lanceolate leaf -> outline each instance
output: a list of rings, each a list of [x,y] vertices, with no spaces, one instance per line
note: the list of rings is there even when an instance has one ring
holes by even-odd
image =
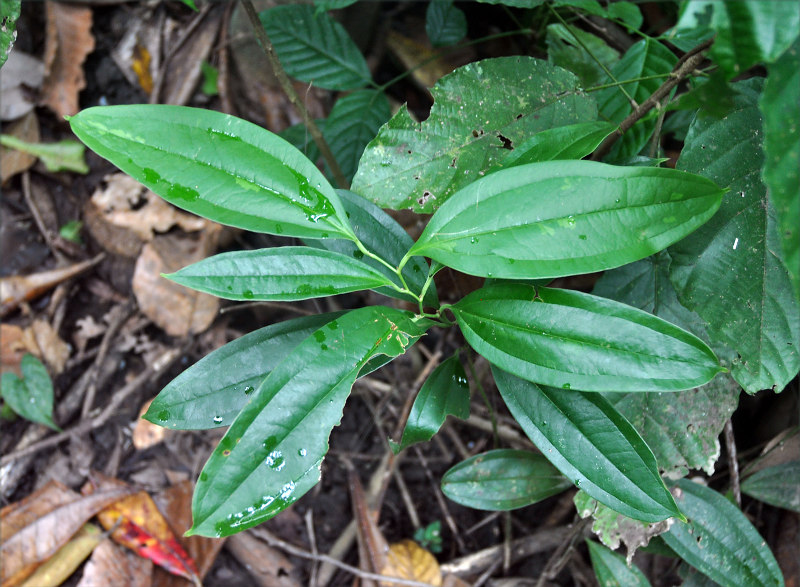
[[[319,87],[332,90],[350,90],[360,88],[371,82],[371,76],[366,61],[342,25],[325,12],[315,10],[313,6],[306,4],[288,4],[275,7],[260,13],[260,19],[286,72],[291,76]]]
[[[195,263],[165,277],[190,288],[226,299],[241,300],[251,300],[294,301],[386,286],[392,283],[388,278],[359,260],[341,253],[301,246],[291,247],[226,252],[219,254]]]
[[[684,237],[709,219],[720,204],[723,190],[707,179],[669,169],[641,167],[617,167],[590,161],[550,161],[530,164],[496,172],[463,188],[436,212],[410,253],[427,256],[465,273],[487,277],[526,279],[553,277],[598,271],[619,266],[649,255]]]
[[[525,57],[504,57],[471,63],[440,79],[432,90],[434,102],[429,118],[423,123],[414,122],[405,106],[381,129],[377,137],[367,146],[353,182],[352,190],[386,208],[410,208],[423,212],[431,212],[443,204],[456,190],[470,183],[506,156],[527,137],[539,131],[568,124],[596,120],[596,109],[593,100],[577,88],[577,79],[568,72],[537,59]]]
[[[677,483],[676,502],[689,520],[687,524],[677,523],[661,537],[682,559],[721,585],[736,587],[748,587],[753,585],[782,587],[784,583],[781,571],[764,540],[740,510],[723,496],[713,490],[684,479]]]
[[[800,459],[763,469],[749,477],[742,483],[741,490],[748,495],[766,503],[800,513]]]
[[[210,353],[172,380],[153,401],[144,418],[152,422],[168,428],[197,430],[228,426],[269,373],[287,357],[297,345],[321,327],[341,316],[343,311],[292,319],[262,328],[247,334]]]
[[[88,108],[70,119],[72,130],[86,145],[162,197],[179,207],[218,222],[249,230],[287,236],[319,238],[337,237],[352,238],[352,232],[337,194],[313,163],[283,139],[249,122],[214,111],[166,105],[133,105]]]
[[[14,412],[28,420],[47,426],[55,430],[60,430],[52,419],[53,407],[53,384],[45,367],[37,358],[30,354],[26,354],[22,358],[20,366],[22,378],[13,373],[8,372],[3,374],[0,389],[4,400]]]
[[[673,391],[690,388],[707,382],[722,370],[713,353],[701,340],[687,332],[654,316],[622,304],[579,292],[507,283],[482,288],[468,295],[452,307],[464,336],[473,348],[498,367],[531,381],[560,388],[590,391]]]
[[[193,525],[188,534],[215,536],[229,535],[265,521],[287,507],[316,484],[319,478],[321,463],[328,449],[328,438],[332,429],[340,420],[344,403],[359,372],[368,360],[376,355],[399,356],[423,333],[425,328],[414,321],[410,313],[379,306],[373,306],[352,311],[320,328],[296,347],[270,374],[251,397],[215,450],[200,475],[193,499]]]
[[[780,391],[800,370],[800,312],[784,262],[773,208],[761,179],[763,156],[761,148],[762,126],[758,103],[761,80],[755,78],[734,85],[739,91],[732,111],[722,119],[698,114],[688,134],[678,167],[703,175],[731,189],[717,213],[706,225],[668,250],[672,260],[670,275],[682,304],[694,311],[707,323],[707,332],[713,343],[725,344],[739,355],[732,365],[732,375],[748,393],[770,388]]]
[[[650,583],[642,572],[634,565],[628,566],[624,557],[593,541],[586,540],[594,571],[599,584],[605,587],[650,587]]]
[[[681,514],[659,475],[656,461],[651,451],[629,423],[601,395],[541,387],[493,367],[492,371],[500,393],[509,410],[528,436],[551,463],[587,494],[622,514],[638,520],[656,522]]]
[[[421,388],[413,404],[399,445],[393,446],[395,454],[413,444],[430,440],[438,431],[449,414],[461,419],[466,419],[469,415],[470,392],[465,372],[457,356],[453,356],[442,363],[433,371]]]
[[[476,455],[465,460],[448,470],[443,477],[441,485],[442,491],[448,498],[462,505],[473,508],[492,511],[506,511],[530,505],[565,490],[573,484],[564,477],[541,455],[526,451],[506,449],[499,449]]]

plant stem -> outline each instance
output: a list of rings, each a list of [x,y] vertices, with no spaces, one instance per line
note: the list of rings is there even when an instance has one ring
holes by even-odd
[[[311,117],[306,107],[297,94],[289,78],[275,54],[274,49],[253,5],[251,0],[241,0],[242,5],[249,19],[254,32],[272,67],[276,78],[292,104],[302,116],[304,124],[311,134],[323,157],[329,166],[339,187],[345,189],[349,189],[349,183],[346,179],[328,144],[325,140],[319,128]]]
[[[626,80],[595,86],[583,90],[586,93],[594,92],[613,87],[620,86],[631,83],[636,83],[649,80],[666,78],[670,77],[671,73],[667,73],[663,74],[659,74],[648,76],[643,76]]]

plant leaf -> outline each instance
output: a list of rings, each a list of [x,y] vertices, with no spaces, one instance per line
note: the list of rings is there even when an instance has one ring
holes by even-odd
[[[357,259],[335,252],[303,246],[290,246],[254,250],[234,251],[218,254],[164,276],[179,284],[226,299],[239,300],[252,300],[295,301],[391,285],[391,281],[381,273]]]
[[[769,196],[777,215],[777,224],[785,262],[794,287],[795,297],[800,298],[800,232],[797,221],[800,216],[800,152],[800,127],[796,124],[788,124],[784,113],[795,111],[800,103],[800,41],[796,41],[775,63],[768,66],[768,77],[758,105],[764,120],[764,163],[762,169],[762,179],[768,190]]]
[[[414,122],[405,106],[384,126],[366,148],[353,181],[352,190],[386,208],[412,208],[416,211],[430,213],[440,206],[458,189],[472,182],[501,159],[526,138],[539,131],[568,124],[596,120],[596,110],[593,99],[577,88],[578,80],[570,73],[540,60],[527,57],[504,57],[471,63],[440,79],[431,90],[434,100],[429,118],[423,123]]]
[[[359,90],[337,100],[326,122],[323,134],[336,158],[346,178],[351,180],[357,169],[359,160],[366,146],[376,135],[379,129],[391,116],[389,101],[384,93],[373,90]]]
[[[432,217],[410,254],[427,256],[460,271],[474,275],[512,279],[548,278],[610,269],[647,256],[684,237],[708,220],[719,206],[723,191],[712,182],[700,177],[665,168],[617,167],[590,161],[549,161],[524,165],[494,173],[460,190]]]
[[[302,122],[291,126],[278,133],[279,136],[290,143],[312,162],[316,162],[321,156],[319,150],[310,133]],[[326,119],[315,119],[315,123],[324,136]]]
[[[371,77],[366,61],[342,25],[325,12],[306,4],[289,4],[275,7],[260,13],[260,19],[286,72],[291,76],[320,88],[332,90],[350,90],[360,88],[370,83]]]
[[[605,587],[650,587],[650,583],[642,572],[634,565],[628,566],[624,557],[593,541],[586,540],[594,572],[599,584]]]
[[[419,392],[411,408],[399,445],[393,445],[392,449],[395,454],[416,443],[430,440],[438,432],[448,415],[453,415],[458,418],[465,419],[469,416],[470,393],[467,378],[458,356],[454,355],[439,365],[426,380]]]
[[[21,360],[20,366],[22,378],[11,372],[3,373],[0,384],[3,398],[15,413],[30,421],[45,425],[57,431],[61,430],[54,422],[52,418],[53,410],[53,384],[45,367],[37,358],[30,354],[25,354]]]
[[[429,3],[426,13],[426,32],[432,46],[437,47],[452,45],[456,44],[467,35],[467,20],[463,11],[453,5],[452,0],[435,0]]]
[[[762,469],[746,479],[741,486],[741,491],[760,501],[779,507],[800,513],[800,460],[797,460]]]
[[[702,341],[689,333],[656,317],[628,306],[580,292],[508,283],[501,283],[474,291],[451,307],[466,339],[472,347],[493,364],[527,380],[561,388],[591,391],[677,391],[706,383],[722,370],[713,353]]]
[[[351,387],[365,363],[376,355],[398,356],[424,332],[424,323],[417,325],[410,313],[379,306],[372,306],[352,311],[320,328],[298,345],[267,377],[242,410],[205,465],[195,490],[193,502],[193,527],[186,533],[210,536],[229,535],[255,525],[282,511],[317,483],[321,464],[328,449],[328,436],[341,417],[342,409]]]
[[[731,189],[715,216],[701,228],[669,249],[672,260],[670,276],[682,304],[699,315],[707,324],[707,332],[712,342],[726,345],[739,355],[732,363],[732,376],[749,393],[770,388],[780,391],[800,370],[800,305],[794,295],[786,267],[782,259],[774,211],[760,178],[763,155],[761,148],[762,126],[757,103],[762,82],[756,77],[734,85],[739,90],[733,110],[721,119],[699,113],[691,127],[677,167],[703,175]]]
[[[682,559],[718,583],[734,587],[746,587],[754,585],[769,586],[784,586],[781,572],[765,541],[740,510],[723,496],[713,490],[684,479],[677,482],[676,502],[689,520],[686,524],[676,523],[661,537]]]
[[[414,242],[402,226],[378,206],[355,193],[344,190],[337,190],[355,234],[366,248],[392,265],[397,267]],[[382,273],[398,286],[403,286],[397,275],[386,266],[368,257],[364,257],[353,241],[341,239],[307,240],[308,245],[333,251],[357,258]],[[413,257],[403,268],[402,273],[407,284],[414,292],[420,292],[424,286],[429,268],[424,259],[420,257]],[[393,288],[386,287],[375,290],[384,295],[416,303],[416,299]],[[435,287],[432,283],[425,296],[425,302],[431,306],[439,306]]]
[[[640,10],[638,6],[632,2],[624,1],[619,1],[608,4],[607,12],[609,18],[621,20],[631,30],[638,30],[641,26],[643,22],[643,18]]]
[[[441,484],[442,492],[450,499],[458,504],[477,509],[492,511],[507,511],[527,506],[568,489],[573,484],[558,472],[544,456],[528,451],[505,449],[498,449],[479,454],[464,460],[448,470],[443,477]]]
[[[352,238],[352,233],[341,203],[334,190],[314,164],[283,139],[249,122],[214,111],[167,105],[133,105],[88,108],[70,119],[72,130],[87,146],[162,197],[177,206],[220,223],[254,231],[287,236],[319,238],[337,237]]]
[[[511,413],[531,440],[548,460],[564,475],[590,496],[620,513],[638,520],[656,522],[675,516],[680,517],[681,513],[659,475],[656,461],[651,451],[629,423],[601,395],[541,387],[493,367],[492,371],[499,391]]]
[[[16,23],[20,13],[21,4],[20,0],[4,0],[0,5],[0,18],[2,18],[3,25],[0,31],[0,68],[4,65],[6,61],[17,36]]]
[[[87,174],[89,169],[85,161],[85,146],[79,142],[72,140],[65,140],[53,143],[32,143],[21,140],[15,136],[3,134],[0,138],[0,144],[38,157],[49,171],[71,171],[76,173]]]
[[[619,52],[608,46],[604,40],[590,33],[576,27],[559,24],[552,24],[547,27],[546,41],[548,49],[548,59],[550,63],[564,68],[572,72],[579,77],[582,87],[587,88],[610,81],[606,73],[598,62],[609,69],[618,61],[620,56]],[[585,51],[581,45],[587,47]]]

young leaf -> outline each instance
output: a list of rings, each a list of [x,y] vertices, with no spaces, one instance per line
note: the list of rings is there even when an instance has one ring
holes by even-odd
[[[600,63],[608,70],[618,61],[620,56],[619,52],[608,46],[604,40],[590,33],[576,27],[559,24],[552,24],[547,27],[546,43],[548,48],[548,59],[550,63],[569,70],[579,77],[582,87],[587,88],[606,83],[611,81]]]
[[[566,389],[590,391],[677,391],[706,383],[722,370],[713,352],[699,339],[687,332],[654,316],[628,306],[580,292],[508,283],[503,283],[476,290],[451,307],[466,339],[474,349],[498,367],[531,381]]]
[[[345,190],[337,190],[355,234],[366,248],[392,265],[397,266],[414,243],[405,229],[382,209],[359,195]],[[307,245],[341,253],[359,259],[382,273],[398,286],[403,285],[396,273],[383,264],[363,255],[352,241],[341,239],[307,240]],[[413,257],[403,268],[402,273],[406,283],[413,292],[421,292],[430,269],[422,257]],[[382,294],[407,301],[416,302],[414,298],[393,288],[386,287],[375,290]],[[432,283],[425,296],[425,303],[431,306],[438,306],[438,300],[435,288]]]
[[[289,4],[275,7],[260,13],[260,19],[286,72],[299,80],[312,83],[317,87],[332,90],[350,90],[360,88],[370,83],[371,77],[366,61],[344,27],[323,11],[318,12],[313,6],[306,4]]]
[[[395,454],[416,443],[430,440],[438,432],[448,415],[452,415],[465,420],[469,415],[470,392],[466,374],[456,354],[440,364],[431,374],[421,388],[413,404],[399,445],[392,443],[392,449]]]
[[[45,367],[37,358],[30,354],[25,354],[20,363],[22,378],[13,373],[8,372],[3,374],[0,383],[0,390],[5,401],[16,413],[26,419],[49,427],[60,432],[60,428],[52,420],[53,406],[53,385]]]
[[[601,271],[643,258],[679,240],[706,222],[720,205],[723,190],[705,178],[664,168],[618,167],[590,161],[549,161],[524,165],[494,173],[465,187],[451,197],[433,216],[409,254],[431,257],[443,264],[472,275],[512,279],[535,279]]]
[[[599,584],[605,587],[650,587],[650,583],[640,569],[634,565],[628,566],[624,557],[593,541],[586,540],[594,572]]]
[[[749,477],[742,483],[741,488],[742,492],[765,503],[800,513],[800,459],[763,469]]]
[[[422,123],[415,123],[404,106],[380,131],[364,152],[352,186],[352,190],[384,207],[396,209],[413,207],[415,211],[430,213],[440,206],[458,189],[470,183],[507,155],[526,138],[539,131],[568,124],[596,120],[596,109],[593,99],[578,89],[578,80],[568,72],[537,59],[526,57],[502,57],[469,64],[440,79],[432,89],[434,101],[429,118]]]
[[[632,518],[648,522],[657,522],[672,517],[680,517],[681,513],[659,475],[657,463],[650,450],[631,425],[601,395],[541,387],[493,367],[492,371],[499,391],[509,410],[528,436],[547,459],[564,475],[590,496],[620,513]]]
[[[352,311],[320,328],[296,347],[269,375],[244,407],[209,459],[200,475],[193,499],[193,526],[187,533],[214,536],[229,535],[265,521],[287,507],[317,483],[321,464],[328,449],[328,438],[332,428],[340,421],[343,405],[359,372],[369,359],[380,354],[392,357],[402,354],[425,330],[425,324],[415,322],[411,314],[385,307],[373,306]]]
[[[454,45],[464,38],[467,33],[467,21],[464,12],[460,9],[454,6],[452,0],[435,0],[429,3],[426,13],[426,32],[431,43],[435,47]]]
[[[177,206],[220,223],[254,231],[296,237],[327,238],[331,237],[352,238],[353,234],[338,196],[317,167],[287,142],[272,133],[244,120],[210,110],[164,105],[131,105],[88,108],[70,119],[72,130],[87,146],[162,197]]]
[[[764,540],[740,510],[723,496],[713,490],[684,479],[677,482],[676,502],[688,519],[688,523],[676,523],[661,538],[685,561],[715,581],[723,585],[735,587],[748,587],[753,585],[783,587],[784,580],[780,569]]]
[[[235,251],[218,254],[183,268],[176,272],[165,276],[179,284],[226,299],[239,300],[255,300],[294,301],[375,288],[392,284],[391,280],[358,259],[335,252],[300,246],[288,246],[255,250]]]
[[[763,158],[761,143],[763,134],[758,102],[762,81],[757,77],[734,85],[739,90],[733,109],[722,119],[699,113],[691,127],[677,165],[682,169],[703,175],[732,190],[716,214],[705,226],[668,249],[672,260],[670,276],[682,304],[699,315],[707,324],[707,332],[712,342],[726,345],[738,354],[731,369],[734,379],[749,393],[771,388],[780,391],[800,370],[800,304],[795,296],[784,261],[773,207],[760,177]]]
[[[450,499],[458,504],[477,509],[492,511],[507,511],[527,506],[547,498],[571,487],[571,482],[560,474],[542,455],[527,451],[506,449],[497,449],[473,456],[457,464],[446,472],[441,481],[442,492]]]

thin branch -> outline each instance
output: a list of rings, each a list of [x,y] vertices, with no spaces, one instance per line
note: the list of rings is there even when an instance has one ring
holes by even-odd
[[[724,428],[724,436],[728,457],[729,471],[731,487],[735,501],[740,508],[741,506],[741,494],[739,470],[737,456],[737,452],[731,419],[727,419]]]
[[[346,189],[350,187],[328,144],[325,140],[320,130],[310,115],[305,105],[299,97],[275,53],[274,49],[253,5],[250,0],[241,0],[242,6],[249,19],[254,32],[272,67],[274,73],[281,87],[293,105],[302,116],[304,124],[309,131],[320,152],[332,171],[336,182],[340,187]]]

